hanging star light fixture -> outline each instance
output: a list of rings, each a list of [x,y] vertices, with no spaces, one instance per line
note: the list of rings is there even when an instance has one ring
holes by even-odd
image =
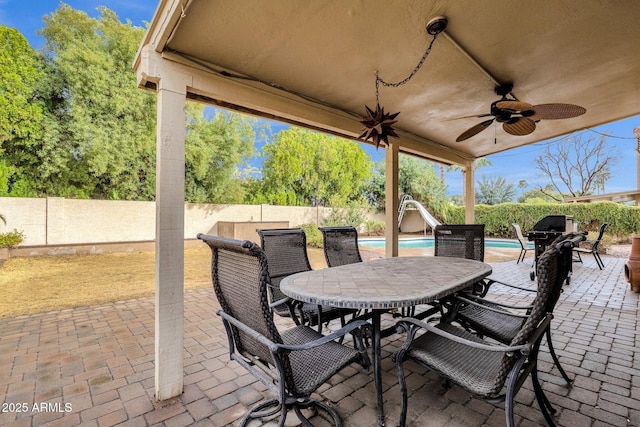
[[[398,87],[407,83],[420,69],[431,51],[434,42],[437,36],[446,29],[448,20],[444,17],[438,17],[429,21],[427,25],[427,33],[433,36],[433,37],[427,49],[418,64],[412,71],[409,76],[399,82],[391,83],[382,79],[377,71],[375,84],[376,92],[376,106],[375,110],[365,105],[366,114],[360,122],[365,126],[361,134],[358,138],[365,141],[370,140],[374,143],[377,149],[383,141],[387,147],[389,143],[388,137],[398,137],[392,125],[397,122],[396,118],[401,112],[392,113],[385,113],[384,108],[380,106],[379,97],[379,88],[380,84],[389,87]]]

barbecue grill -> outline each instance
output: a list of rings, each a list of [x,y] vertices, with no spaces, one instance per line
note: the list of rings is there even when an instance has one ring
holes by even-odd
[[[535,280],[535,267],[537,264],[538,257],[545,251],[546,247],[552,243],[556,238],[568,231],[573,231],[574,228],[573,217],[565,215],[548,215],[540,220],[534,225],[532,230],[528,232],[528,240],[533,241],[535,249],[535,259],[530,276],[531,280]]]

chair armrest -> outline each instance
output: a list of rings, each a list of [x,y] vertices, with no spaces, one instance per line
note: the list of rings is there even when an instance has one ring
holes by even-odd
[[[296,345],[274,344],[276,350],[296,351],[308,350],[335,340],[344,336],[349,333],[366,325],[370,325],[365,320],[356,320],[349,323],[340,329],[313,341],[300,345]]]
[[[226,326],[229,324],[239,329],[270,348],[273,353],[283,350],[290,351],[297,351],[306,350],[320,346],[343,336],[363,326],[368,325],[366,321],[362,320],[358,320],[351,322],[342,328],[328,335],[325,335],[320,338],[302,345],[287,345],[275,343],[266,337],[230,315],[222,310],[218,310],[217,313],[223,320]]]
[[[230,350],[234,349],[233,348],[233,342],[232,335],[229,329],[229,325],[232,325],[268,347],[272,347],[275,343],[263,335],[256,331],[237,319],[220,309],[215,313],[222,318],[224,324],[227,329],[228,337],[230,341]]]
[[[525,319],[530,316],[526,314],[520,314],[493,307],[491,306],[497,306],[503,308],[513,309],[518,310],[526,310],[531,308],[531,306],[514,306],[486,300],[479,298],[475,299],[475,300],[463,297],[464,296],[456,296],[458,300],[468,304],[477,306],[483,309],[501,314]]]
[[[430,332],[455,342],[474,348],[496,352],[519,352],[526,355],[531,349],[531,344],[529,343],[517,346],[506,346],[502,344],[498,344],[480,343],[475,341],[471,341],[461,337],[454,335],[435,327],[428,323],[412,318],[404,318],[397,322],[396,326],[398,333],[407,332],[407,341],[402,345],[401,351],[409,348],[416,332],[420,329],[425,329]]]
[[[498,284],[515,289],[521,290],[529,292],[537,292],[537,290],[535,289],[527,288],[515,285],[498,280],[489,277],[485,279],[489,282],[487,284],[490,288],[494,283]]]
[[[282,304],[283,304],[287,305],[292,303],[292,299],[288,297],[269,303],[269,308],[273,309],[273,308]]]

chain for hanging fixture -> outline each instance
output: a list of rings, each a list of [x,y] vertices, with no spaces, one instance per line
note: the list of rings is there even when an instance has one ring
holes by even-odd
[[[376,80],[375,84],[376,90],[376,101],[379,102],[379,85],[381,84],[386,87],[393,87],[395,88],[403,85],[409,82],[414,76],[421,68],[429,55],[432,49],[433,44],[435,41],[439,33],[435,33],[427,49],[418,63],[411,72],[406,78],[400,81],[393,83],[388,82],[381,78],[378,71],[376,71]]]
[[[387,146],[389,145],[388,136],[398,137],[392,126],[397,122],[395,119],[400,113],[399,112],[391,114],[384,112],[384,108],[380,108],[379,97],[379,92],[380,84],[387,87],[398,87],[403,85],[410,81],[416,73],[420,70],[431,51],[437,35],[445,30],[447,25],[447,19],[443,17],[437,17],[428,22],[426,30],[433,37],[427,49],[418,63],[406,78],[394,83],[388,82],[381,78],[376,70],[375,92],[376,100],[376,108],[372,109],[365,105],[366,115],[361,122],[365,127],[358,139],[371,140],[375,145],[377,149],[381,142],[385,142]]]

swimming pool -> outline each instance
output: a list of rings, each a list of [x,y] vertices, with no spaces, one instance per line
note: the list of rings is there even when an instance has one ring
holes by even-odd
[[[399,248],[430,248],[434,247],[434,241],[433,237],[425,237],[421,238],[415,238],[399,239]],[[485,239],[485,248],[497,248],[520,249],[520,245],[517,240],[501,239]],[[385,240],[381,238],[363,238],[359,240],[359,246],[363,247],[384,248],[385,246]],[[532,248],[534,247],[532,242],[528,242],[528,246]]]

